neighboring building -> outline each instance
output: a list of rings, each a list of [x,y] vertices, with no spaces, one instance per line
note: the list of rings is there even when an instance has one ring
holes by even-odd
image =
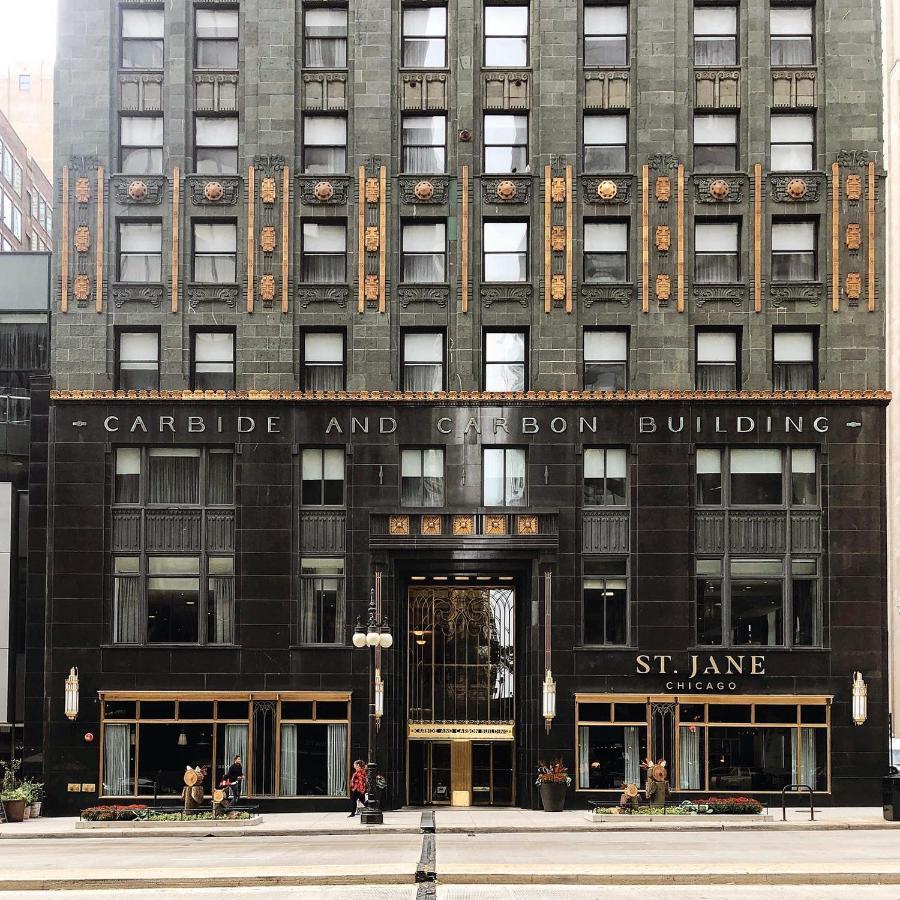
[[[741,5],[636,0],[631,4],[449,3],[123,3],[71,0],[60,23],[56,137],[60,197],[46,506],[31,543],[47,539],[46,580],[34,569],[25,757],[42,761],[52,809],[71,811],[99,799],[178,794],[184,765],[246,757],[249,794],[281,808],[339,808],[352,758],[365,755],[369,657],[350,643],[374,584],[395,640],[377,662],[386,688],[378,758],[388,777],[387,803],[536,804],[536,762],[561,756],[576,777],[569,802],[616,797],[647,755],[667,758],[678,797],[728,792],[776,796],[786,783],[811,783],[821,803],[878,804],[888,745],[885,502],[884,226],[879,21],[847,0]],[[63,716],[63,678],[78,667],[80,708],[75,722]],[[869,693],[865,721],[851,720],[851,680],[858,671]],[[555,716],[545,723],[543,700],[555,684]]]
[[[41,170],[48,173],[53,172],[53,61],[31,60],[11,62],[0,67],[0,111],[11,121]]]

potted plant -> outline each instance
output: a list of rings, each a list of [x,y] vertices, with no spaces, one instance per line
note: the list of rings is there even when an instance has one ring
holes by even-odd
[[[8,763],[0,763],[3,767],[3,775],[0,781],[0,801],[3,805],[6,818],[8,822],[23,822],[25,815],[25,809],[28,799],[27,795],[23,792],[17,783],[17,774],[21,766],[21,760],[12,760]]]
[[[44,784],[40,782],[31,782],[30,786],[31,802],[30,817],[35,818],[40,817],[41,813],[42,803],[44,795]]]
[[[537,778],[535,784],[539,787],[542,804],[545,811],[552,812],[558,812],[564,810],[567,789],[571,782],[571,778],[568,774],[567,768],[559,759],[549,764],[539,761]]]

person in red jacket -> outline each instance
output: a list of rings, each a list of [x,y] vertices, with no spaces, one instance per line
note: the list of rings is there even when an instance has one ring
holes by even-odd
[[[356,760],[354,763],[354,770],[350,779],[350,795],[351,811],[348,817],[353,817],[356,815],[358,802],[365,802],[366,782],[366,770],[364,760]]]

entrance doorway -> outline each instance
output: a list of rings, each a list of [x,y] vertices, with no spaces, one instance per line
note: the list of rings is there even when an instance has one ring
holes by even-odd
[[[514,765],[513,741],[488,741],[454,740],[449,741],[410,741],[410,762],[409,801],[411,805],[485,806],[495,805],[513,805]]]

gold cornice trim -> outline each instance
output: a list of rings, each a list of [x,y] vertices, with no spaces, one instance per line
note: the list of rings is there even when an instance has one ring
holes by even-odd
[[[246,306],[248,314],[254,312],[255,266],[255,211],[256,201],[255,168],[252,164],[248,169],[248,199],[247,222],[247,285]]]
[[[679,164],[677,168],[677,222],[678,226],[677,243],[677,285],[676,308],[678,313],[683,313],[685,306],[685,250],[684,227],[684,164]]]
[[[379,232],[380,236],[379,245],[379,313],[384,314],[386,310],[386,254],[387,236],[386,219],[387,211],[386,207],[387,185],[386,166],[382,165],[379,170]]]
[[[70,213],[69,180],[69,168],[65,165],[62,169],[62,184],[61,188],[62,212],[60,256],[60,270],[61,280],[60,309],[61,313],[68,313],[68,284],[69,252],[69,217]]]
[[[869,162],[867,168],[867,278],[868,312],[874,312],[876,308],[875,273],[876,245],[876,218],[875,214],[876,190],[876,183],[875,162]]]
[[[289,310],[289,264],[290,242],[290,170],[286,164],[282,170],[282,221],[281,226],[282,230],[281,251],[281,310],[282,314],[287,314]]]
[[[365,309],[365,249],[364,240],[366,209],[365,186],[366,177],[365,166],[361,165],[358,168],[358,205],[357,216],[358,244],[357,251],[358,273],[358,299],[357,310],[359,314],[363,314]]]
[[[104,233],[105,227],[104,223],[105,179],[103,166],[99,166],[97,170],[96,242],[95,273],[96,288],[95,293],[95,311],[102,314],[103,306],[104,271],[103,267],[104,261]]]
[[[754,271],[753,275],[754,311],[759,314],[762,310],[762,185],[762,166],[759,162],[754,167],[754,206],[753,211]]]
[[[566,188],[566,206],[565,210],[566,230],[565,271],[565,284],[566,288],[565,303],[566,314],[571,314],[573,310],[573,192],[573,168],[571,164],[567,164],[565,168]]]
[[[551,237],[552,207],[551,185],[552,177],[552,169],[550,165],[545,165],[544,172],[545,191],[544,216],[544,313],[549,314],[551,310],[551,288],[552,266]]]
[[[839,164],[835,161],[832,165],[832,190],[831,205],[832,225],[831,272],[832,312],[838,312],[840,300],[840,282],[839,278],[840,262],[839,254],[840,250],[839,238],[840,232],[840,197],[841,177]]]
[[[180,168],[176,166],[173,170],[172,207],[172,265],[171,288],[171,313],[177,313],[179,305],[180,252]]]
[[[468,314],[469,292],[469,188],[469,165],[462,165],[460,240],[461,313]]]
[[[642,276],[642,289],[641,309],[644,314],[649,313],[649,283],[650,279],[649,264],[649,165],[645,164],[642,167],[642,204],[641,208],[642,230],[642,256],[641,260]]]

